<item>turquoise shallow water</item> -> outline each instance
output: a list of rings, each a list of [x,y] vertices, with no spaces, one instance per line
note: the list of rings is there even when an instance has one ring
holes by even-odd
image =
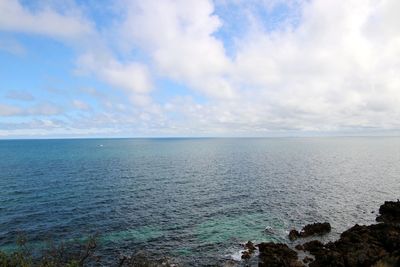
[[[327,238],[335,238],[337,234],[355,223],[373,223],[379,205],[385,200],[400,198],[400,138],[358,137],[343,137],[339,138],[276,138],[254,139],[97,139],[75,140],[30,140],[0,141],[0,248],[11,249],[18,233],[24,233],[33,245],[39,246],[49,239],[66,240],[97,234],[103,254],[111,259],[121,252],[147,251],[155,257],[168,255],[192,266],[210,264],[229,258],[240,249],[240,243],[248,240],[259,241],[286,241],[287,230],[317,221],[329,221],[333,227],[333,233]]]

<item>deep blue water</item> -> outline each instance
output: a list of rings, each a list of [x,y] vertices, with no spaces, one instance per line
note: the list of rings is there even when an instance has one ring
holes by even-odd
[[[286,236],[289,229],[318,221],[329,221],[333,227],[333,233],[327,238],[336,238],[337,234],[356,223],[373,223],[379,205],[385,200],[400,198],[400,137],[342,137],[337,138],[276,138],[254,139],[104,139],[70,140],[16,140],[0,141],[0,248],[11,249],[18,233],[23,233],[32,244],[38,246],[47,240],[68,240],[97,234],[103,255],[113,257],[121,252],[145,250],[155,256],[168,255],[188,265],[203,265],[227,259],[240,250],[240,243],[248,240],[259,241],[287,241]],[[271,230],[263,231],[267,227]]]

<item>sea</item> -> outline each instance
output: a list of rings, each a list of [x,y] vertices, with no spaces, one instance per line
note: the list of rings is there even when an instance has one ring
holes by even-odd
[[[184,266],[205,266],[222,264],[226,261],[240,261],[242,244],[249,240],[256,242],[283,242],[291,244],[287,238],[288,231],[315,222],[330,222],[333,230],[325,239],[335,239],[343,231],[355,224],[373,224],[380,205],[386,200],[400,199],[400,137],[296,137],[290,138],[191,138],[103,139],[27,140],[0,140],[0,250],[11,251],[16,248],[16,238],[23,234],[29,246],[36,248],[52,242],[66,242],[95,236],[100,253],[108,266],[116,266],[121,255],[132,255],[142,250],[151,258],[169,257]]]

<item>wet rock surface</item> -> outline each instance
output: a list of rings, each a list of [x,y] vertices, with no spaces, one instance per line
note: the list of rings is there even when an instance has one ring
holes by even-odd
[[[271,242],[267,243],[262,243],[258,244],[259,252],[259,267],[276,267],[280,266],[285,267],[297,267],[304,266],[298,259],[297,254],[294,250],[290,249],[286,244],[274,243]]]
[[[376,221],[381,222],[396,223],[400,223],[400,201],[398,200],[396,201],[385,201],[385,203],[384,204],[380,206],[379,211],[380,215],[376,218]]]
[[[248,251],[243,251],[241,257],[243,259],[250,259],[251,257],[251,253]]]
[[[324,248],[324,244],[321,242],[317,240],[313,240],[313,241],[308,242],[304,244],[303,245],[303,250],[309,251],[310,253],[315,255],[319,253],[318,252]]]
[[[380,216],[376,220],[384,222],[371,225],[355,225],[341,234],[337,241],[324,244],[318,240],[314,240],[301,244],[297,244],[295,248],[298,250],[304,250],[306,255],[301,263],[298,259],[297,252],[293,250],[284,244],[264,243],[257,245],[260,251],[259,258],[259,266],[289,267],[296,266],[325,267],[365,267],[369,266],[378,267],[400,267],[400,223],[400,201],[395,202],[385,202],[379,209]],[[330,223],[316,223],[305,226],[300,232],[293,230],[289,233],[289,238],[293,240],[298,238],[325,234],[331,230]],[[309,257],[307,253],[312,255],[315,259]]]
[[[323,235],[330,232],[331,230],[331,225],[327,222],[323,222],[325,223],[317,223],[309,224],[303,227],[303,228],[299,233],[298,231],[294,229],[290,231],[288,236],[291,241],[293,241],[299,238],[303,238],[315,235]]]
[[[304,227],[300,233],[300,236],[303,237],[308,237],[314,235],[323,235],[330,232],[331,230],[331,225],[327,222],[323,222],[325,223],[319,223],[309,224]]]
[[[306,256],[305,258],[304,256],[303,262],[307,264],[308,263],[312,262],[314,260],[310,257]]]
[[[256,246],[250,241],[249,241],[244,245],[245,249],[246,249],[251,252],[254,252],[256,250]]]
[[[291,241],[293,241],[299,238],[300,236],[300,234],[297,230],[293,229],[289,232],[289,235],[288,236]]]
[[[313,267],[326,266],[347,266],[351,267],[364,266],[372,266],[380,260],[386,257],[396,257],[400,250],[400,229],[398,226],[387,224],[379,224],[375,225],[363,226],[356,225],[341,234],[340,239],[334,242],[330,242],[325,245],[318,241],[312,241],[303,245],[305,249],[315,256],[315,260],[309,266]]]
[[[244,259],[250,259],[256,250],[257,249],[255,245],[250,241],[248,241],[248,242],[244,244],[244,249],[245,249],[242,253],[241,258]]]

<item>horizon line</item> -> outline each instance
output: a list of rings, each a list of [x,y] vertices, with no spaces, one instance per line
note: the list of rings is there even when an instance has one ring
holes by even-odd
[[[49,140],[92,140],[107,139],[111,140],[124,139],[276,139],[307,138],[351,138],[349,137],[355,138],[370,137],[379,138],[386,137],[396,138],[400,137],[400,135],[302,135],[295,135],[291,136],[290,135],[286,136],[154,136],[120,137],[57,137],[36,137],[30,138],[26,137],[4,138],[0,137],[0,141],[19,141]]]

